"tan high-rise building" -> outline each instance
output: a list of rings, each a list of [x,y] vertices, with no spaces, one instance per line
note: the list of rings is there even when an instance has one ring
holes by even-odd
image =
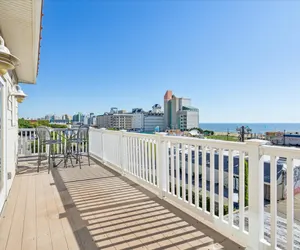
[[[178,129],[185,130],[196,127],[199,127],[199,111],[198,109],[191,106],[191,99],[189,98],[182,98],[184,97],[179,98],[174,95],[171,90],[167,90],[165,94],[164,99],[164,111],[165,127],[171,129]]]

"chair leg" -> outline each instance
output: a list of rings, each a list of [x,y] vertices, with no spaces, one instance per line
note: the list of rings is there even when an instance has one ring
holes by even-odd
[[[41,161],[40,156],[40,152],[38,152],[38,163],[37,172],[39,172],[40,163]]]
[[[51,161],[51,145],[49,145],[48,161],[48,175],[50,173]]]
[[[79,146],[77,142],[76,146],[77,144],[76,155],[76,164],[77,164],[79,160],[80,163],[79,152]]]
[[[78,154],[79,162],[79,166],[81,170],[81,154]]]

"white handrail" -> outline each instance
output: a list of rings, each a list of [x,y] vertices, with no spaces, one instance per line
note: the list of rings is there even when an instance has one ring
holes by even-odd
[[[300,149],[265,145],[267,141],[257,140],[250,140],[242,143],[171,136],[160,134],[149,135],[122,131],[111,131],[103,129],[90,129],[90,148],[92,155],[139,184],[143,185],[163,198],[182,209],[226,236],[250,249],[292,249],[300,247],[300,227],[294,218],[294,194],[300,191]],[[277,203],[280,197],[286,198],[287,210],[286,219],[279,216]],[[266,197],[271,191],[270,204],[265,207],[264,204]]]

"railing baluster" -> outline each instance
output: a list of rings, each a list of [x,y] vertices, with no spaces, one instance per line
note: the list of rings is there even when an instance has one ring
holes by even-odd
[[[219,149],[219,168],[218,166],[219,172],[219,217],[222,221],[223,220],[224,210],[223,212],[224,202],[224,181],[223,183],[224,177],[224,160],[223,149]]]
[[[244,231],[244,223],[245,219],[244,219],[245,195],[245,167],[244,156],[244,152],[240,151],[239,152],[239,210],[240,214],[239,225],[239,229],[242,231]]]
[[[129,155],[128,160],[129,160],[128,169],[129,173],[132,174],[132,138],[130,137],[128,137],[128,157]]]
[[[155,147],[156,145],[154,140],[152,140],[152,167],[153,181],[153,185],[156,185],[156,163],[155,165],[156,160]]]
[[[232,150],[229,150],[228,155],[228,209],[229,217],[228,215],[229,221],[229,225],[232,226],[233,224],[233,173],[234,175],[233,168],[233,155]]]
[[[188,201],[191,206],[192,202],[192,193],[193,189],[192,184],[192,160],[191,145],[188,145]]]
[[[166,191],[169,193],[173,192],[172,191],[172,185],[171,178],[173,177],[170,177],[171,173],[171,169],[170,165],[172,164],[172,159],[170,159],[171,157],[169,153],[169,148],[165,151],[167,155],[166,160],[166,181],[167,187]],[[169,146],[171,146],[170,151],[172,147],[172,144]],[[164,143],[160,144],[163,145],[163,144]]]
[[[180,166],[179,151],[180,144],[177,144],[176,149],[176,189],[177,197],[180,198]]]
[[[287,211],[287,248],[285,249],[293,250],[294,248],[294,166],[293,159],[288,157],[287,162]]]
[[[138,156],[138,165],[139,173],[139,177],[142,178],[142,172],[141,159],[142,155],[141,150],[141,139],[139,138],[137,138],[138,142],[138,151],[137,149]]]
[[[149,152],[148,148],[149,144],[149,140],[147,139],[145,139],[145,146],[144,144],[145,148],[145,167],[146,177],[146,181],[149,182],[149,175],[148,171],[149,172],[148,170],[149,164],[148,165],[149,160],[149,156],[148,152]]]
[[[36,154],[36,134],[34,130],[33,132],[33,137],[34,135],[33,142],[34,142],[33,145],[34,149],[33,150],[33,154]]]
[[[21,136],[20,141],[22,146],[21,149],[21,154],[24,155],[25,154],[24,149],[24,138],[23,133],[27,133],[22,130],[21,132]]]
[[[207,202],[206,189],[206,182],[207,184],[206,175],[206,164],[207,166],[206,157],[206,146],[202,146],[202,207],[203,211],[207,212],[207,207],[206,200]]]
[[[152,145],[152,140],[149,139],[148,142],[149,160],[149,181],[152,185],[152,149],[151,151]]]
[[[137,161],[136,157],[137,159],[136,155],[137,151],[136,143],[136,139],[134,136],[133,141],[133,161],[134,171],[134,175],[137,176]]]
[[[213,217],[215,214],[215,176],[215,149],[211,147],[210,150],[210,212]]]
[[[145,179],[145,157],[144,152],[145,154],[144,150],[145,142],[144,144],[145,140],[143,139],[141,139],[141,147],[142,161],[141,165],[142,171],[142,177],[144,181]]]
[[[199,208],[199,147],[200,146],[196,145],[194,147],[194,174],[195,192],[195,204],[196,208]]]
[[[174,175],[174,144],[171,143],[170,147],[171,159],[170,158],[171,164],[171,192],[174,196],[175,194],[175,190]],[[168,164],[167,166],[169,166]],[[168,168],[169,170],[169,167]]]
[[[186,144],[183,144],[182,147],[182,197],[183,201],[186,201],[186,165],[187,167],[186,158]]]
[[[276,158],[275,156],[271,156],[270,167],[270,172],[271,192],[271,247],[272,249],[276,249],[277,247],[277,169]]]

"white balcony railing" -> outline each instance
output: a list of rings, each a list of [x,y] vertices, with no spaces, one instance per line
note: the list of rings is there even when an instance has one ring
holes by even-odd
[[[267,146],[264,141],[252,140],[242,143],[168,136],[161,134],[152,135],[111,131],[103,129],[91,129],[89,140],[90,152],[92,156],[141,185],[149,189],[179,208],[207,224],[217,231],[250,249],[300,249],[300,232],[298,223],[294,216],[294,194],[300,190],[300,149]],[[278,212],[277,203],[282,197],[278,193],[283,194],[287,208],[285,214]],[[267,192],[271,192],[270,203],[266,205],[265,196]]]
[[[90,128],[89,145],[91,155],[95,158],[139,184],[142,185],[174,205],[226,236],[250,249],[300,249],[300,231],[298,213],[295,209],[294,195],[300,192],[300,149],[265,145],[264,141],[252,140],[242,143],[169,136],[162,134],[151,135]],[[19,156],[37,155],[39,142],[33,129],[19,129]],[[64,139],[61,144],[56,146],[56,153],[63,154],[66,147]],[[54,139],[63,134],[63,129],[54,129],[51,135]],[[76,151],[76,143],[71,147]],[[282,212],[282,205],[286,207]],[[84,150],[88,149],[85,144]]]
[[[39,142],[38,137],[37,139],[36,131],[34,128],[30,129],[26,128],[27,129],[19,129],[18,144],[18,155],[21,156],[34,156],[38,154]],[[60,139],[62,143],[54,145],[56,154],[64,154],[66,149],[66,142],[64,134],[65,129],[61,128],[54,128],[56,129],[51,129],[51,135],[52,139]],[[84,144],[83,143],[79,150],[86,152],[87,148],[88,145]],[[72,143],[71,149],[75,152],[77,151],[77,145],[76,143]],[[46,147],[40,147],[40,149],[44,154],[46,150]]]

